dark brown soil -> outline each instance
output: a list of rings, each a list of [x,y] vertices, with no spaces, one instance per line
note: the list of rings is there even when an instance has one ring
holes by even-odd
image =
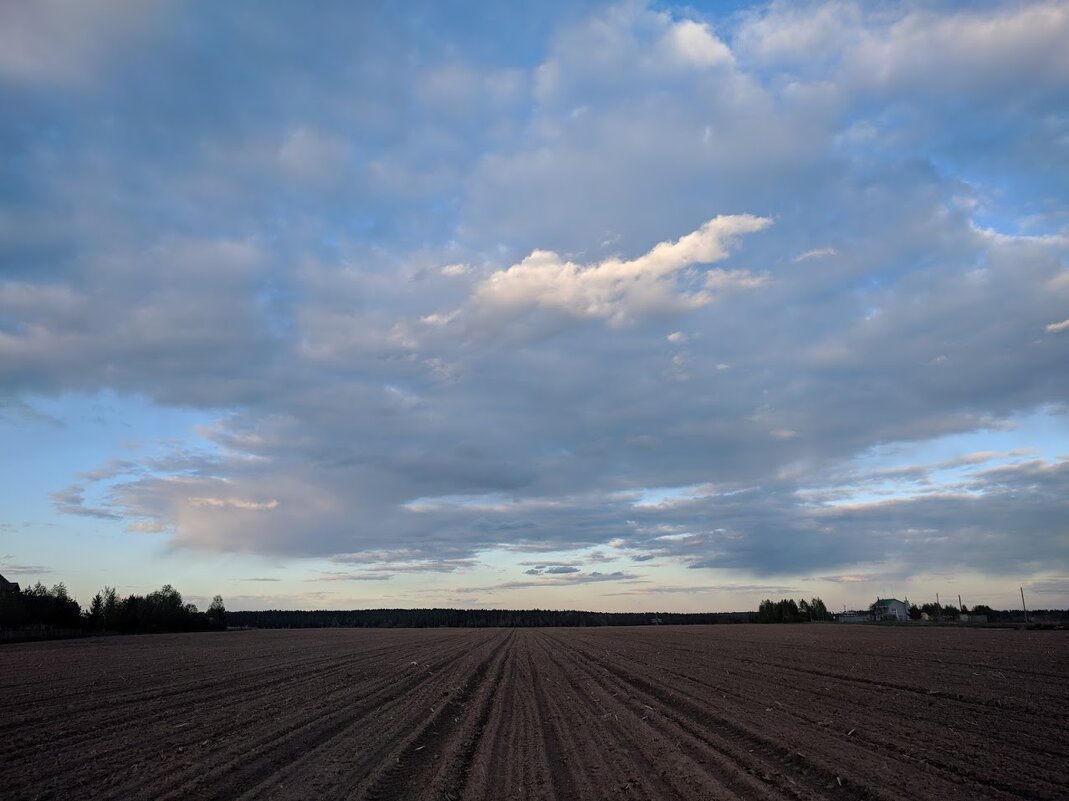
[[[816,625],[512,630],[301,630],[106,638],[3,646],[0,655],[0,795],[5,799],[435,799],[1069,799],[1069,635],[1062,632],[885,628]]]

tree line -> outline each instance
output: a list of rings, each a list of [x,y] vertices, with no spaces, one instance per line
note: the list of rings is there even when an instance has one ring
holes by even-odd
[[[817,596],[808,601],[803,599],[796,602],[792,599],[785,599],[775,602],[769,599],[762,601],[755,617],[755,622],[762,623],[795,623],[832,620],[833,616],[828,611],[824,602]]]
[[[229,625],[256,628],[320,628],[343,627],[375,628],[470,627],[579,627],[739,623],[752,622],[753,612],[701,613],[610,613],[570,610],[447,609],[429,608],[425,609],[383,609],[332,611],[316,610],[274,610],[229,612],[228,619]]]
[[[1020,623],[1025,621],[1026,615],[1022,609],[1001,610],[995,609],[985,604],[977,604],[970,608],[966,605],[942,604],[931,602],[920,605],[910,604],[908,611],[911,620],[922,620],[925,613],[930,621],[958,621],[963,615],[976,616],[985,616],[989,623]],[[1034,620],[1043,620],[1064,622],[1069,621],[1069,610],[1037,608],[1029,610],[1027,617]]]
[[[106,587],[95,595],[88,608],[83,610],[62,582],[49,588],[38,582],[25,590],[16,590],[9,585],[0,590],[0,629],[39,629],[86,632],[114,632],[129,633],[206,631],[226,629],[226,612],[222,597],[216,595],[207,611],[201,612],[193,603],[184,603],[181,594],[169,584],[146,595],[119,596],[114,588]]]
[[[106,587],[95,595],[85,610],[72,598],[63,582],[49,588],[40,583],[20,591],[6,581],[0,581],[0,630],[78,633],[118,632],[123,633],[208,631],[225,629],[227,625],[254,628],[326,628],[349,627],[374,628],[467,627],[578,627],[747,623],[799,623],[834,619],[821,598],[762,600],[757,612],[691,613],[596,612],[573,610],[446,609],[282,610],[227,612],[221,597],[216,595],[208,609],[202,613],[193,603],[185,603],[180,593],[169,584],[145,595],[119,596],[114,588]],[[920,619],[923,611],[933,620],[956,620],[962,613],[985,614],[991,623],[1023,620],[1021,611],[996,610],[981,604],[970,609],[928,603],[921,606],[909,605],[910,618]],[[1068,619],[1069,615],[1065,610],[1032,610],[1033,618]]]

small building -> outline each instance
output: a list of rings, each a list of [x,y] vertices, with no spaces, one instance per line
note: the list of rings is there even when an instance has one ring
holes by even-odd
[[[892,598],[887,599],[879,599],[872,605],[871,610],[874,620],[879,621],[907,621],[910,619],[908,606],[905,602]]]
[[[16,595],[20,593],[20,588],[18,583],[8,581],[0,574],[0,593]]]
[[[959,617],[959,621],[965,623],[989,623],[987,614],[961,613]]]
[[[864,611],[857,610],[853,611],[846,611],[833,615],[836,621],[842,623],[861,623],[870,622],[872,619],[871,613]]]

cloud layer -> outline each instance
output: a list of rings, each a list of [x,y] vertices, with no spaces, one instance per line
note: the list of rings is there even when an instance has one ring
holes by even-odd
[[[470,20],[475,41],[436,3],[398,10],[330,5],[319,15],[238,3],[197,10],[163,4],[150,13],[104,2],[83,26],[60,1],[0,11],[0,103],[0,393],[6,406],[106,391],[209,413],[216,419],[162,455],[57,479],[53,499],[61,512],[104,520],[190,551],[333,558],[340,568],[322,581],[380,581],[414,572],[465,572],[484,554],[608,548],[630,560],[634,573],[539,561],[497,589],[647,580],[652,563],[716,569],[771,576],[820,575],[878,563],[903,574],[933,568],[1019,575],[1069,569],[1067,408],[1069,393],[1069,58],[1069,11],[1062,3],[988,4],[976,8],[771,3],[720,19],[633,3],[532,9],[513,48],[496,40],[500,12],[486,5]],[[1039,416],[1054,436],[1043,443],[1022,432],[1009,448],[953,466],[934,454],[903,465],[900,455],[961,438],[1009,437],[1022,420]]]

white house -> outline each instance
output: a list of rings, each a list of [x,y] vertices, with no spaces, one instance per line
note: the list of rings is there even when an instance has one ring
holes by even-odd
[[[895,599],[878,599],[871,608],[875,621],[881,621],[886,620],[909,621],[909,616],[908,607],[905,602]]]

